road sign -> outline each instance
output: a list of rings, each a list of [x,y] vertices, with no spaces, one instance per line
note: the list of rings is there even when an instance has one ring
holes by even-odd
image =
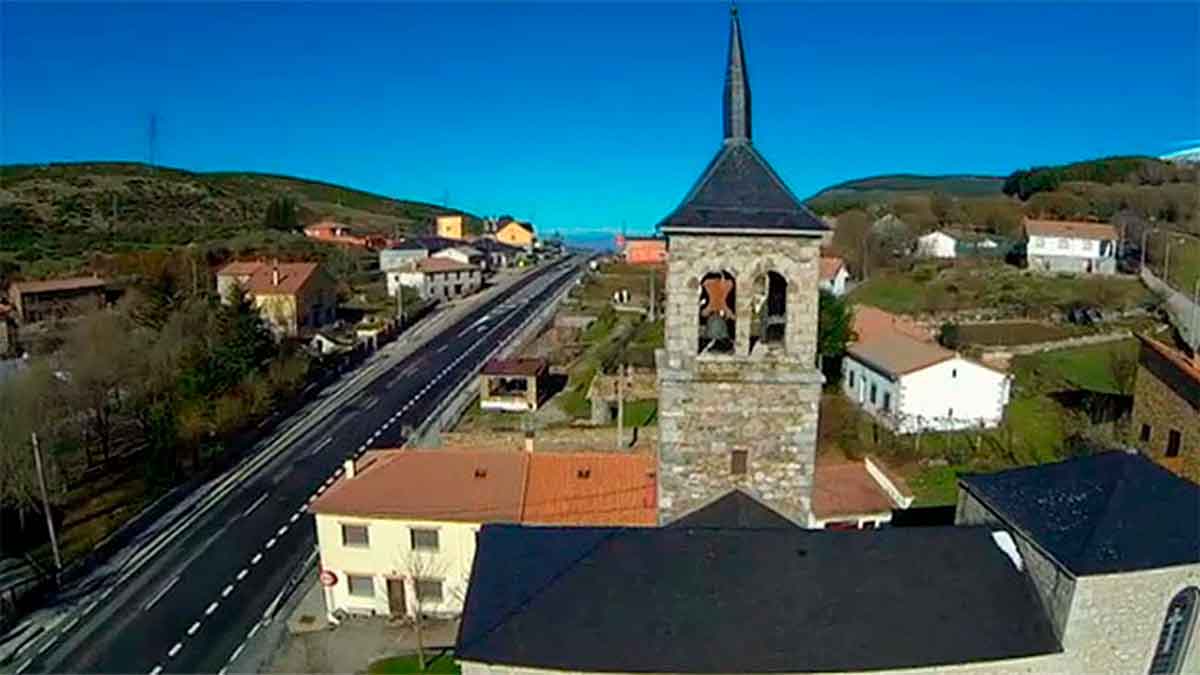
[[[336,586],[337,580],[337,576],[332,570],[322,570],[319,577],[321,585],[328,587]]]

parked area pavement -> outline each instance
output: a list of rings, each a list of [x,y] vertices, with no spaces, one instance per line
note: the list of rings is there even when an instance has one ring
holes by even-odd
[[[249,669],[257,663],[233,663],[228,672],[299,673],[362,673],[372,663],[383,658],[416,653],[416,633],[412,621],[401,621],[380,617],[346,617],[334,626],[327,619],[322,587],[317,582],[314,568],[306,593],[297,593],[298,599],[293,606],[274,648],[266,661],[253,670]],[[428,651],[454,646],[458,628],[458,620],[426,620],[422,627],[423,644]]]

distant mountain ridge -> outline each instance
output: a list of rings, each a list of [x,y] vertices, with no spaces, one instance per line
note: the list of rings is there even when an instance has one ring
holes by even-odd
[[[887,174],[845,181],[823,189],[810,198],[846,196],[861,196],[865,193],[910,193],[939,191],[952,196],[972,197],[977,196],[994,196],[1002,194],[1005,177],[963,174],[933,175],[907,174]]]

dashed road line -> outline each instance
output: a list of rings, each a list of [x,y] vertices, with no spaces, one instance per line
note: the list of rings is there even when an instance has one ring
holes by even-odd
[[[200,627],[200,621],[196,621],[188,628],[187,633],[188,636],[192,636],[198,631]]]
[[[225,587],[222,592],[221,595],[222,598],[227,598],[233,589],[233,585],[231,584]]]
[[[157,665],[150,671],[149,675],[160,675],[163,669],[161,665]]]
[[[247,640],[251,639],[258,631],[261,626],[261,622],[256,622],[249,631],[247,635]]]
[[[287,525],[283,525],[276,532],[277,536],[281,536],[285,534],[288,530],[289,529]]]
[[[182,643],[177,641],[168,653],[168,657],[172,658],[177,655],[182,648]]]
[[[237,581],[241,581],[246,577],[248,573],[248,569],[242,568],[236,577]]]
[[[245,641],[237,647],[233,653],[230,658],[230,662],[231,662],[237,659],[245,648]]]
[[[254,557],[251,560],[251,565],[256,565],[260,562],[262,558],[262,554],[260,553],[256,553]]]
[[[205,613],[206,616],[210,616],[219,606],[218,602],[214,601],[206,608]],[[227,586],[226,589],[231,590],[232,588],[231,586]]]
[[[257,499],[246,509],[242,512],[241,516],[244,517],[248,516],[252,512],[267,499],[269,493],[265,492]]]
[[[265,548],[269,550],[271,548],[275,545],[277,539],[273,537],[267,541]]]

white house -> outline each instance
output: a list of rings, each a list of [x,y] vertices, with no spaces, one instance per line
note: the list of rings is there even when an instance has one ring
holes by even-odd
[[[420,243],[413,241],[402,241],[394,243],[387,248],[381,249],[378,254],[380,269],[386,272],[392,270],[408,266],[429,256],[429,249]]]
[[[483,523],[526,523],[542,525],[590,525],[651,526],[657,522],[653,457],[645,454],[524,452],[517,449],[484,451],[442,447],[435,451],[403,450],[374,451],[345,464],[345,474],[308,507],[315,519],[327,611],[389,616],[452,615],[461,612],[476,548],[476,535]]]
[[[431,257],[416,261],[405,267],[387,271],[387,288],[389,295],[395,296],[401,286],[414,288],[423,299],[442,300],[450,300],[460,298],[477,291],[482,285],[482,273],[480,268],[443,257]]]
[[[942,231],[936,231],[921,236],[917,239],[916,252],[919,257],[945,259],[954,259],[956,255],[958,240],[954,237]]]
[[[1049,272],[1064,272],[1086,274],[1114,274],[1116,270],[1116,255],[1120,236],[1112,225],[1100,223],[1033,220],[1026,220],[1024,226],[1026,237],[1026,254],[1029,269]]]
[[[849,279],[849,274],[843,259],[839,257],[829,257],[821,256],[820,261],[820,270],[819,287],[837,296],[845,295],[846,290],[846,284]]]
[[[900,433],[994,427],[1000,423],[1010,396],[1011,377],[936,345],[897,334],[893,334],[850,346],[843,364],[843,392],[869,413]]]
[[[475,266],[482,268],[487,267],[488,257],[480,250],[471,246],[462,245],[444,249],[432,255],[436,258],[444,258],[456,261],[463,264]]]

